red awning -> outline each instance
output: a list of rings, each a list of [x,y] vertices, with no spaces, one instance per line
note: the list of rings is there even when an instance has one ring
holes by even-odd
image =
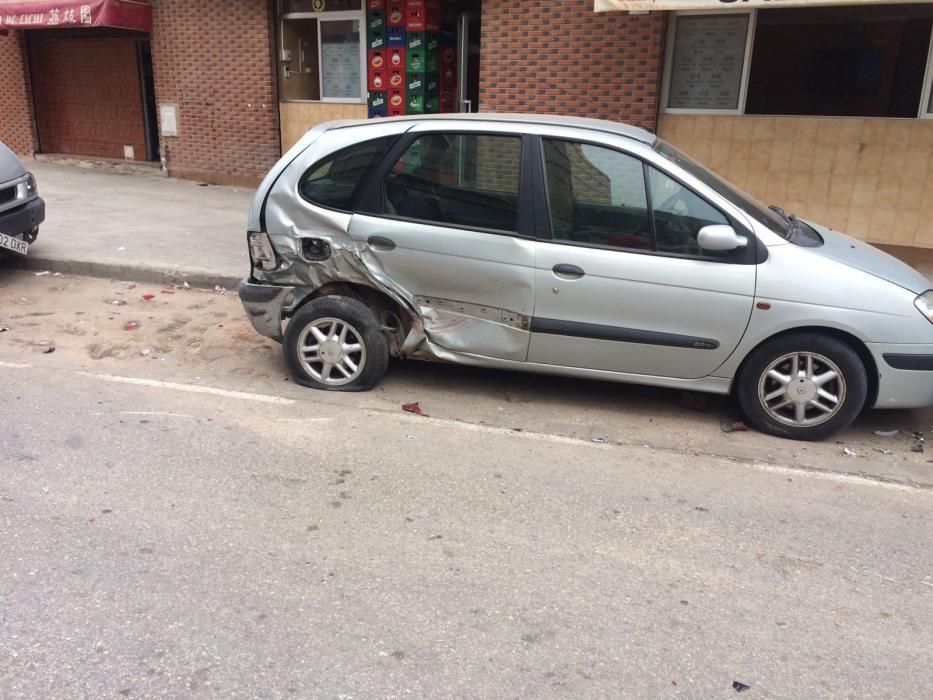
[[[152,8],[147,0],[0,0],[0,31],[7,29],[37,29],[107,27],[145,31],[150,31],[152,23]]]

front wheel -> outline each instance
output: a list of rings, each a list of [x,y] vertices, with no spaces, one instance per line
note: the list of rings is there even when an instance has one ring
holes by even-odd
[[[737,394],[741,407],[751,423],[764,432],[783,437],[802,440],[819,440],[827,438],[848,426],[860,413],[867,399],[868,385],[866,370],[857,353],[848,345],[832,337],[802,333],[780,337],[766,343],[757,349],[747,358],[737,379]]]
[[[283,351],[290,374],[296,382],[312,388],[339,391],[359,391],[371,389],[384,375],[388,362],[388,344],[379,324],[367,306],[352,298],[336,296],[324,296],[311,301],[301,308],[288,323],[283,341]]]

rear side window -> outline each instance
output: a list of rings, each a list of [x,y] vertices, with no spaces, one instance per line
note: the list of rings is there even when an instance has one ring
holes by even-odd
[[[465,227],[513,232],[517,230],[521,155],[521,137],[478,134],[431,133],[418,137],[408,148],[386,177],[384,192],[386,214],[400,217]]]
[[[342,149],[316,162],[301,177],[298,187],[300,195],[309,202],[338,210],[351,211],[354,203],[372,169],[381,161],[390,147],[394,139],[387,137],[364,142]]]

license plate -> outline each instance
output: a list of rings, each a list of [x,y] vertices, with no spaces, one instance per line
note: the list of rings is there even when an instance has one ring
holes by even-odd
[[[29,245],[26,241],[0,233],[0,248],[6,249],[26,256]]]

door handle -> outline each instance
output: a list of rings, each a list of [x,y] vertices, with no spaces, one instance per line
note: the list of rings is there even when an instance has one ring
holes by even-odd
[[[552,269],[553,273],[559,277],[562,277],[568,279],[577,279],[582,277],[586,274],[583,269],[575,265],[569,264],[557,264]]]
[[[367,240],[370,247],[388,250],[393,250],[396,246],[394,241],[388,238],[381,236],[370,236]]]

